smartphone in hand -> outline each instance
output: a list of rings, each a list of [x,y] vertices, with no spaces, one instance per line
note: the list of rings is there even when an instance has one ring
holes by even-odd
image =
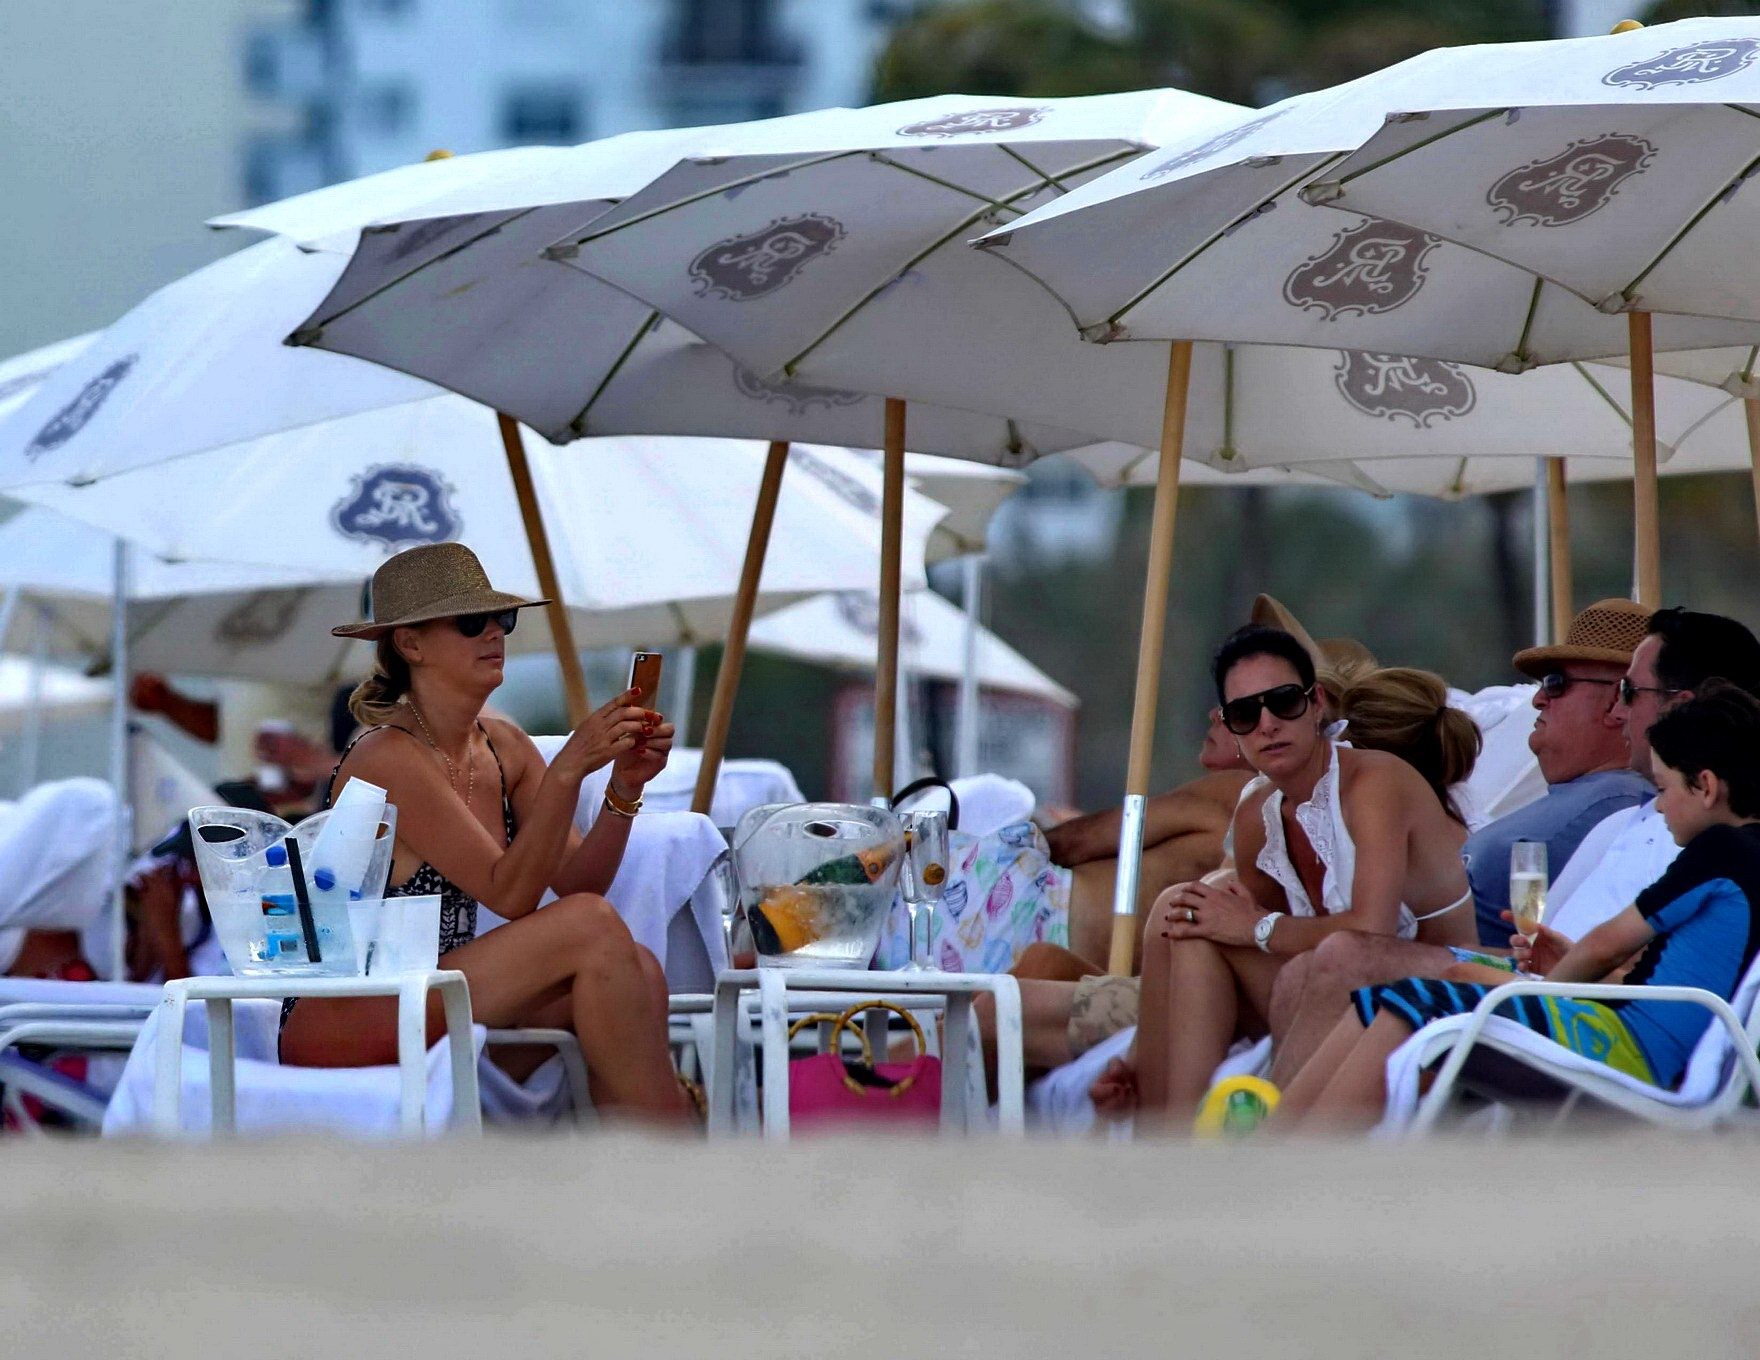
[[[656,652],[636,651],[632,658],[628,688],[639,691],[633,701],[636,706],[657,711],[657,702],[663,662],[663,654]]]

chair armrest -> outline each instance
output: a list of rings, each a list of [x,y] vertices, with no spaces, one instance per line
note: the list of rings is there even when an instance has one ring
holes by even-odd
[[[1413,1121],[1412,1133],[1421,1135],[1432,1127],[1451,1099],[1457,1079],[1475,1045],[1482,1039],[1485,1025],[1501,1002],[1524,995],[1545,996],[1583,1000],[1648,1000],[1693,1004],[1708,1010],[1729,1034],[1750,1081],[1760,1090],[1760,1066],[1756,1065],[1753,1040],[1727,1000],[1710,991],[1693,987],[1563,982],[1552,982],[1541,979],[1518,979],[1493,988],[1472,1010],[1468,1024],[1445,1043],[1448,1057]],[[1520,1055],[1509,1054],[1520,1062]]]

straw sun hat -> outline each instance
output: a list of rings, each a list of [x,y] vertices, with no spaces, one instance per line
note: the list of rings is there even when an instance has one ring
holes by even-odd
[[[334,636],[373,640],[396,628],[461,615],[494,613],[549,604],[548,600],[522,597],[493,589],[477,556],[461,543],[444,543],[414,547],[390,557],[373,574],[370,591],[371,619],[331,629]]]
[[[1563,644],[1524,649],[1513,656],[1512,667],[1531,678],[1539,679],[1562,664],[1573,662],[1604,662],[1624,667],[1630,664],[1633,653],[1647,634],[1651,610],[1627,599],[1612,598],[1599,601],[1579,612],[1570,624]]]
[[[1376,669],[1379,663],[1367,647],[1354,639],[1338,638],[1316,641],[1287,607],[1269,594],[1259,594],[1254,601],[1250,616],[1251,623],[1280,629],[1291,634],[1313,658],[1316,670],[1350,673]]]

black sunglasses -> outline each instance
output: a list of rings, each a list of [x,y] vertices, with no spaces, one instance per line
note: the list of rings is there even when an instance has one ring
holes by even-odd
[[[1621,677],[1617,683],[1619,690],[1619,699],[1628,707],[1633,706],[1639,693],[1653,693],[1659,695],[1670,695],[1683,692],[1677,688],[1642,686],[1634,685],[1628,677]]]
[[[1223,703],[1221,710],[1224,724],[1231,733],[1241,736],[1251,733],[1258,726],[1262,710],[1269,710],[1275,718],[1286,721],[1297,719],[1307,711],[1312,697],[1312,686],[1289,683]]]
[[[1540,679],[1539,686],[1541,692],[1549,699],[1558,699],[1574,684],[1590,684],[1610,686],[1619,685],[1623,681],[1596,678],[1574,675],[1562,672],[1549,672]]]
[[[519,612],[513,608],[500,612],[466,614],[455,616],[453,621],[459,633],[466,638],[475,638],[482,634],[490,621],[496,622],[504,635],[509,635],[515,630]]]

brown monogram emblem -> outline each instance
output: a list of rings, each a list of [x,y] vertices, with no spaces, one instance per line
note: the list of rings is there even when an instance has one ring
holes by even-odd
[[[1281,108],[1268,114],[1227,129],[1197,146],[1159,163],[1140,175],[1140,180],[1145,181],[1163,178],[1200,161],[1207,159],[1245,139],[1260,129],[1275,121],[1286,113],[1288,108]]]
[[[802,216],[779,218],[757,231],[729,238],[707,248],[692,261],[688,269],[698,296],[715,296],[733,300],[749,300],[767,295],[792,281],[808,262],[833,250],[847,233],[841,222],[822,214],[806,214]]]
[[[1341,351],[1334,378],[1338,390],[1353,407],[1369,415],[1391,421],[1408,420],[1418,429],[1468,414],[1476,404],[1475,386],[1463,367],[1442,361],[1370,352]]]
[[[866,394],[814,387],[791,380],[767,381],[744,367],[736,365],[734,377],[737,390],[746,398],[785,407],[790,415],[800,415],[813,410],[856,405],[867,399]]]
[[[1701,83],[1725,78],[1749,67],[1760,53],[1760,41],[1747,38],[1733,38],[1721,41],[1709,41],[1668,50],[1656,57],[1617,68],[1602,78],[1602,83],[1611,86],[1629,86],[1647,90],[1667,85]]]
[[[1617,133],[1578,140],[1554,156],[1532,162],[1501,177],[1487,193],[1487,201],[1506,226],[1527,223],[1551,227],[1577,222],[1601,209],[1617,192],[1624,181],[1644,171],[1655,157],[1656,147],[1640,138]]]
[[[1352,315],[1373,315],[1392,311],[1415,297],[1428,274],[1427,257],[1441,243],[1438,238],[1406,226],[1377,219],[1366,219],[1337,233],[1331,245],[1293,270],[1284,283],[1283,296],[1292,307],[1317,310],[1329,321]]]
[[[288,632],[311,590],[305,589],[255,592],[221,619],[215,630],[215,638],[220,643],[241,647],[260,647],[278,640]]]
[[[897,130],[897,136],[949,137],[970,134],[991,134],[1015,130],[1039,123],[1050,110],[1048,106],[1021,107],[963,111],[906,125]]]

